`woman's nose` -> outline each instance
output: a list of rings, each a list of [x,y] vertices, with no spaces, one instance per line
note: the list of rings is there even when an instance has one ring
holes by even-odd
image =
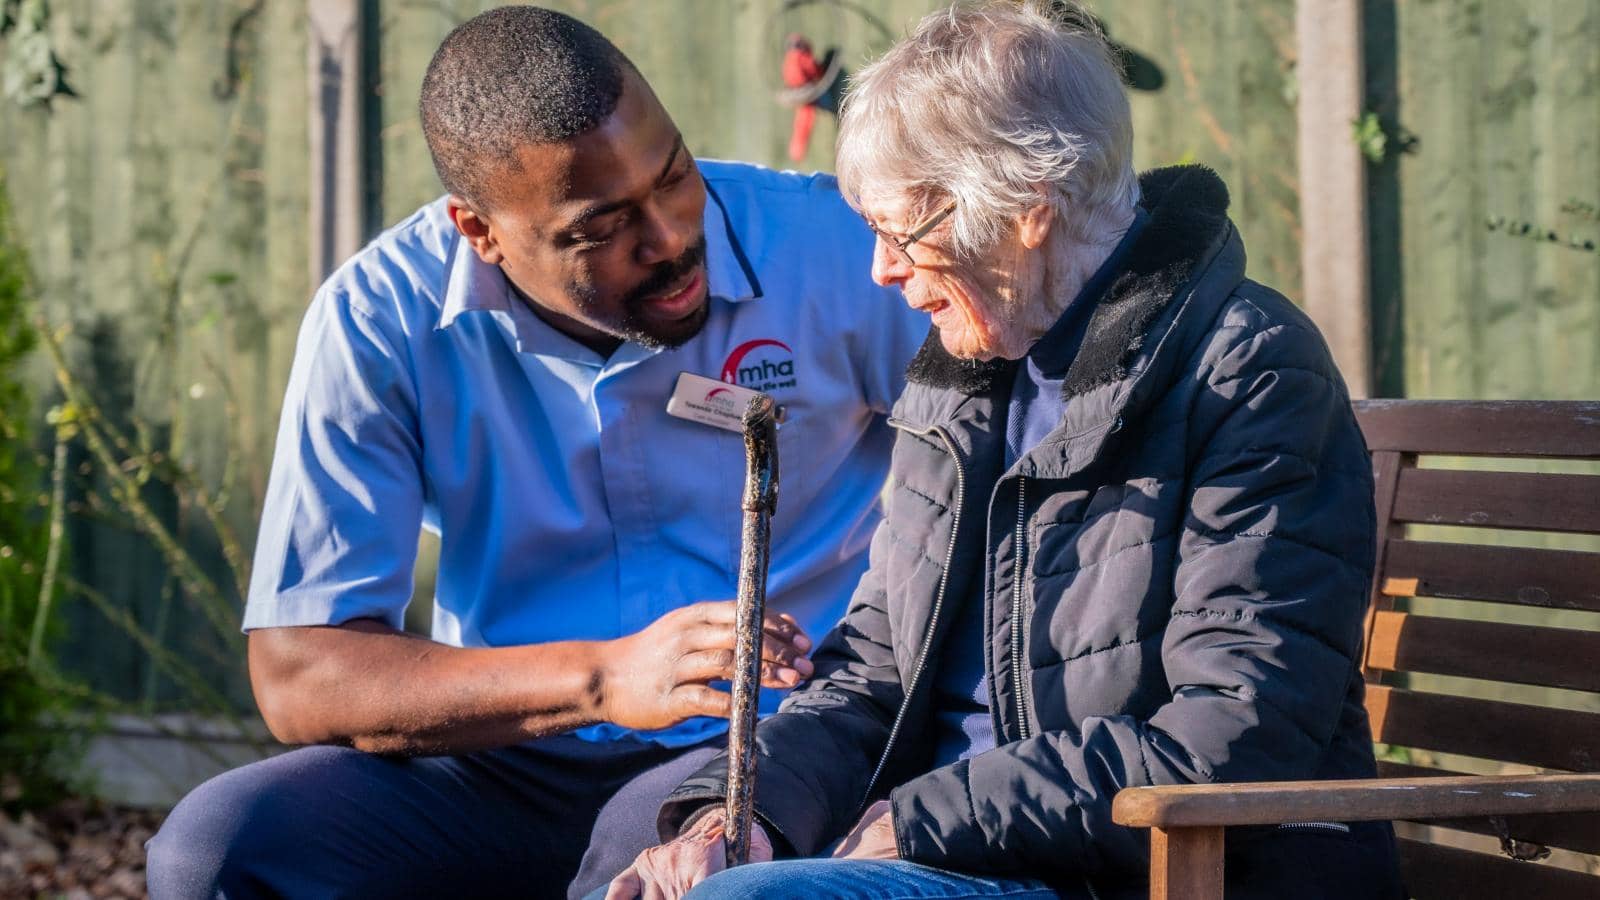
[[[886,287],[903,285],[913,274],[913,267],[886,245],[885,240],[878,236],[875,240],[871,269],[871,277],[876,284]]]

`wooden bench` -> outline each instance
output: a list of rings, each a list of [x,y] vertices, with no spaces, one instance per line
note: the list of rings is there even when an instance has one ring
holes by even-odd
[[[1151,898],[1213,900],[1223,897],[1223,826],[1313,821],[1398,820],[1403,872],[1411,896],[1423,900],[1600,898],[1600,679],[1600,614],[1600,568],[1600,555],[1586,538],[1589,550],[1517,548],[1458,529],[1438,529],[1420,539],[1411,534],[1419,525],[1600,535],[1600,477],[1586,464],[1544,464],[1566,472],[1530,472],[1529,460],[1600,460],[1600,402],[1362,401],[1355,409],[1373,456],[1380,540],[1363,663],[1374,738],[1382,744],[1411,749],[1407,762],[1380,760],[1380,779],[1134,788],[1117,794],[1113,817],[1123,825],[1151,828]],[[1493,463],[1474,459],[1471,469],[1429,467],[1429,456],[1503,458]],[[1556,847],[1563,864],[1530,861]]]

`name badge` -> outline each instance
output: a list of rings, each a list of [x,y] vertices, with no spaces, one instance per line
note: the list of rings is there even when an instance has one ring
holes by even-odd
[[[667,403],[666,410],[669,415],[739,433],[743,432],[742,419],[750,401],[761,394],[757,391],[683,371],[678,377],[675,388]],[[777,419],[781,424],[785,411],[781,405],[777,410]]]

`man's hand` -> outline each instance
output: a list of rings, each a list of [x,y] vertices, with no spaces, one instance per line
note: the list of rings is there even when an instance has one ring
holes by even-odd
[[[732,697],[707,685],[710,681],[731,679],[735,660],[735,601],[701,603],[671,611],[641,631],[607,644],[589,687],[590,699],[604,721],[639,730],[665,728],[694,716],[729,717]],[[791,688],[813,673],[812,663],[803,655],[813,644],[790,615],[766,614],[760,682],[766,687]]]
[[[890,802],[881,800],[869,806],[856,826],[847,834],[833,854],[834,858],[891,860],[900,858],[894,831]]]
[[[725,868],[726,851],[724,837],[725,813],[718,809],[703,816],[689,830],[671,842],[645,850],[630,867],[622,872],[610,884],[604,900],[632,900],[639,897],[654,900],[676,900],[702,881]],[[773,846],[759,822],[752,822],[749,862],[765,862],[773,859]]]

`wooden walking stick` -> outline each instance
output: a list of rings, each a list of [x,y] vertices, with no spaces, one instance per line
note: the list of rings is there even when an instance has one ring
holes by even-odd
[[[729,750],[725,829],[726,861],[729,868],[748,862],[753,815],[755,774],[754,737],[759,697],[765,599],[770,550],[770,516],[775,513],[778,488],[778,462],[776,408],[772,399],[764,394],[751,399],[742,418],[747,467],[742,503],[743,519],[736,619],[736,652],[728,746]]]

